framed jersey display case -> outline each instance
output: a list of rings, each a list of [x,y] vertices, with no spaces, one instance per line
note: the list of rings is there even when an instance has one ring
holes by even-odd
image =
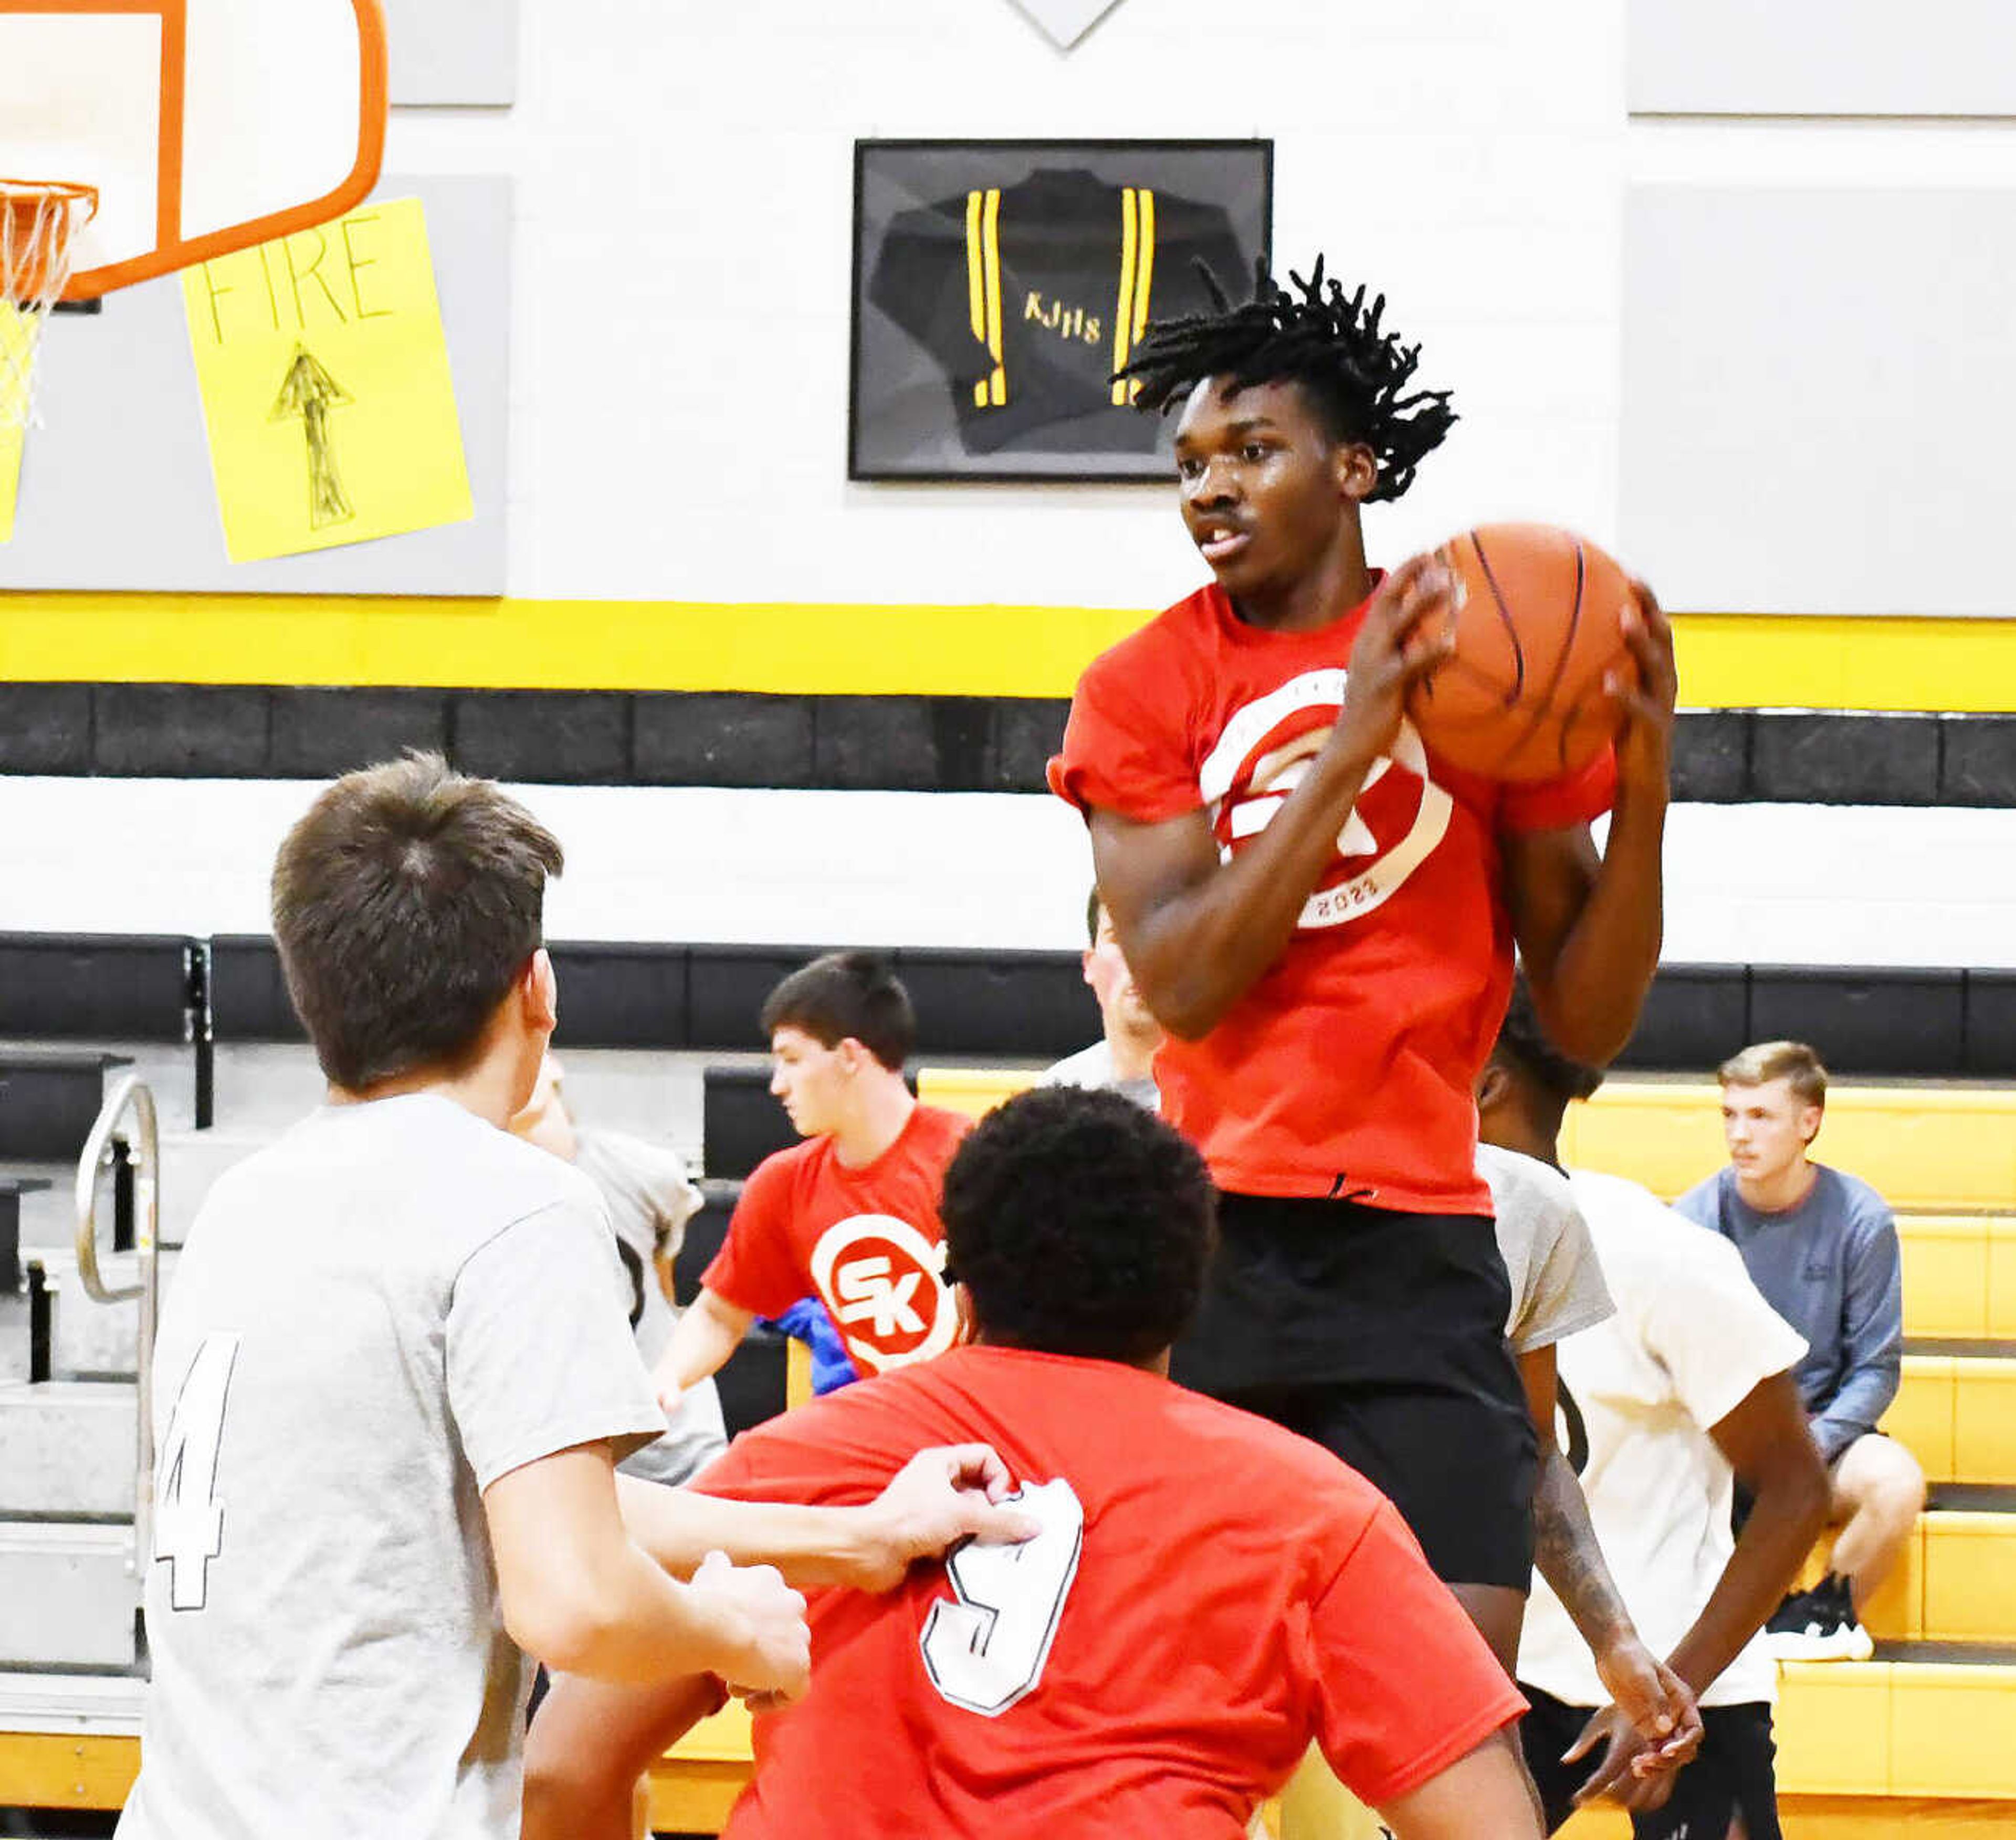
[[[1256,264],[1270,255],[1273,146],[1269,141],[1029,141],[866,140],[856,142],[848,474],[855,480],[1161,480],[1171,475],[1168,423],[1133,406],[1134,385],[1114,380],[1149,322],[1208,309],[1205,270],[1233,300],[1248,297]]]

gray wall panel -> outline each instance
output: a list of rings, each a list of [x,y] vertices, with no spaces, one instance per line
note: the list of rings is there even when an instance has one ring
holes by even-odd
[[[2016,31],[2009,0],[1915,0],[1906,8],[1882,0],[1631,0],[1629,19],[1628,103],[1634,113],[1843,115],[2016,115]]]
[[[1748,189],[1646,186],[1627,197],[1620,477],[1621,549],[1675,607],[1709,610],[1990,616],[2016,614],[2016,586],[1992,559],[1992,538],[2005,526],[2011,475],[2007,433],[2016,418],[2016,203],[2010,190]]]
[[[273,560],[233,565],[226,556],[178,277],[170,276],[109,296],[100,314],[56,315],[49,322],[40,365],[44,425],[31,431],[23,458],[14,539],[0,548],[0,588],[67,590],[499,596],[505,582],[513,182],[503,177],[383,179],[376,196],[423,200],[475,513],[467,521]]]
[[[508,105],[515,101],[517,76],[519,0],[383,0],[388,45],[390,96],[394,106]]]

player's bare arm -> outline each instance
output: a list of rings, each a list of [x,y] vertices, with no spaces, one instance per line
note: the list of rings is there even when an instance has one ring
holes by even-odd
[[[522,1840],[633,1840],[634,1793],[638,1781],[665,1750],[721,1704],[718,1683],[708,1679],[693,1679],[642,1687],[616,1686],[570,1676],[556,1676],[539,1706],[526,1739]]]
[[[682,1312],[671,1338],[653,1369],[652,1377],[661,1406],[668,1413],[674,1410],[682,1393],[718,1371],[740,1345],[755,1319],[754,1312],[737,1308],[704,1287],[693,1303]]]
[[[1225,862],[1203,812],[1157,823],[1136,823],[1110,809],[1094,808],[1089,819],[1096,877],[1137,986],[1163,1027],[1186,1039],[1202,1037],[1272,966],[1287,945],[1307,898],[1336,859],[1337,839],[1376,761],[1391,747],[1401,722],[1406,689],[1443,661],[1453,643],[1450,571],[1433,557],[1414,557],[1391,573],[1375,593],[1352,650],[1343,708],[1324,745],[1264,831]]]
[[[1543,1833],[1533,1795],[1514,1747],[1507,1745],[1501,1731],[1489,1736],[1469,1752],[1409,1793],[1388,1802],[1378,1811],[1395,1840],[1536,1840]]]
[[[1668,1658],[1671,1668],[1697,1694],[1720,1675],[1781,1601],[1826,1521],[1829,1493],[1826,1473],[1790,1372],[1768,1377],[1710,1431],[1754,1504],[1723,1573],[1701,1613]],[[1601,1737],[1607,1739],[1601,1765],[1578,1797],[1579,1802],[1606,1795],[1633,1808],[1655,1805],[1642,1800],[1653,1784],[1633,1777],[1632,1763],[1638,1741],[1627,1729],[1598,1732],[1593,1723],[1575,1749],[1586,1755]]]
[[[819,1507],[726,1500],[619,1475],[616,1483],[630,1538],[675,1577],[689,1575],[709,1550],[723,1550],[738,1563],[771,1565],[794,1586],[842,1585],[876,1593],[894,1589],[913,1561],[937,1558],[964,1539],[1016,1544],[1038,1532],[1036,1522],[1003,1500],[1013,1487],[1006,1467],[991,1447],[977,1444],[930,1448],[913,1456],[873,1502],[855,1507]]]
[[[1629,1039],[1658,960],[1662,934],[1663,892],[1661,857],[1677,683],[1670,625],[1647,586],[1634,582],[1640,601],[1620,618],[1630,664],[1614,673],[1608,686],[1624,717],[1616,747],[1618,787],[1604,852],[1599,856],[1586,825],[1505,836],[1506,892],[1521,955],[1542,1022],[1555,1042],[1571,1057],[1600,1066],[1611,1060]]]
[[[1539,1464],[1533,1506],[1536,1568],[1551,1586],[1595,1658],[1600,1680],[1643,1745],[1633,1757],[1633,1772],[1641,1777],[1676,1770],[1697,1753],[1705,1732],[1693,1693],[1671,1669],[1653,1655],[1639,1636],[1600,1550],[1579,1479],[1553,1435],[1557,1385],[1557,1352],[1552,1345],[1521,1354],[1518,1363],[1539,1443]]]
[[[681,1676],[712,1672],[744,1691],[790,1697],[803,1693],[809,1673],[809,1642],[802,1599],[769,1568],[738,1569],[722,1559],[698,1565],[691,1584],[675,1580],[629,1537],[618,1509],[613,1451],[600,1442],[563,1450],[511,1471],[493,1482],[483,1495],[506,1630],[523,1650],[558,1670],[619,1683],[651,1683]]]

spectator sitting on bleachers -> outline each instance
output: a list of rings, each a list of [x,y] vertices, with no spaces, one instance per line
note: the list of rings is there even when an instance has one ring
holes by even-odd
[[[1083,977],[1099,1003],[1102,1021],[1102,1039],[1051,1065],[1040,1077],[1039,1084],[1116,1089],[1152,1111],[1159,1109],[1159,1096],[1153,1071],[1154,1058],[1163,1040],[1163,1032],[1136,986],[1110,915],[1095,886],[1089,898],[1086,916],[1089,945],[1082,956]]]
[[[1822,1124],[1827,1075],[1814,1050],[1797,1042],[1772,1042],[1747,1048],[1719,1069],[1730,1163],[1676,1202],[1679,1212],[1734,1242],[1758,1289],[1805,1339],[1809,1352],[1796,1369],[1800,1392],[1831,1480],[1831,1519],[1841,1528],[1829,1575],[1812,1590],[1791,1595],[1770,1622],[1773,1649],[1784,1658],[1865,1658],[1874,1651],[1860,1613],[1901,1555],[1925,1501],[1925,1477],[1910,1452],[1876,1428],[1899,1387],[1903,1321],[1900,1247],[1891,1209],[1867,1183],[1812,1161],[1808,1152]]]
[[[702,1204],[700,1193],[689,1179],[683,1160],[671,1148],[623,1133],[583,1127],[576,1121],[563,1094],[563,1070],[557,1057],[549,1053],[542,1061],[531,1101],[510,1122],[513,1133],[573,1164],[593,1181],[603,1201],[631,1289],[630,1322],[640,1356],[647,1365],[656,1362],[671,1340],[678,1316],[663,1278],[679,1251],[687,1222]],[[727,1439],[718,1391],[710,1378],[683,1392],[671,1415],[666,1435],[627,1457],[617,1467],[626,1473],[669,1484],[682,1483],[725,1449]]]

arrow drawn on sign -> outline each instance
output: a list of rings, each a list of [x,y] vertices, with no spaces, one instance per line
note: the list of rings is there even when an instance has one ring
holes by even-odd
[[[348,520],[355,515],[337,470],[328,423],[329,409],[352,403],[354,398],[304,347],[297,345],[268,419],[272,423],[299,418],[304,424],[308,449],[310,527],[318,530]]]

